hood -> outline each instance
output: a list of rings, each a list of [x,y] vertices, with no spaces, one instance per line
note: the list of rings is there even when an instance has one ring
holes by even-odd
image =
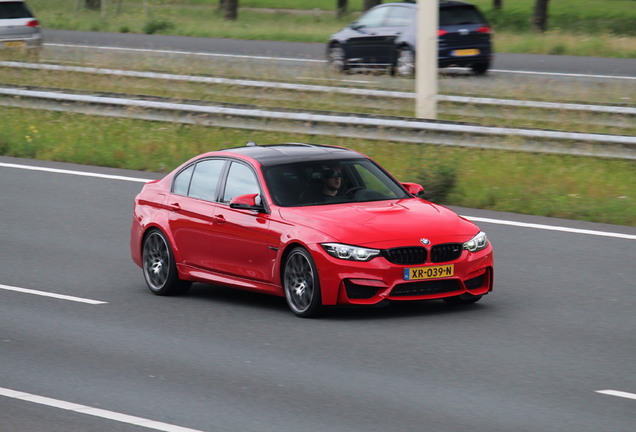
[[[425,238],[436,244],[452,242],[464,242],[469,240],[480,230],[475,224],[461,217],[449,209],[417,198],[402,200],[382,201],[289,208],[279,208],[280,214],[283,219],[295,225],[301,225],[320,232],[330,237],[336,242],[378,248],[421,245],[420,239]]]

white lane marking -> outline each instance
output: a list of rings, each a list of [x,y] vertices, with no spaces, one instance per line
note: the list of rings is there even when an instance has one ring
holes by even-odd
[[[195,56],[219,57],[245,59],[266,60],[297,62],[327,63],[326,60],[291,58],[281,57],[259,56],[246,55],[228,54],[215,53],[193,52],[174,50],[148,49],[113,47],[67,44],[45,43],[45,46],[53,46],[69,48],[87,48],[93,50],[97,49],[106,50],[126,51],[135,52],[147,52],[163,54],[174,54]]]
[[[327,63],[327,60],[290,58],[284,57],[258,56],[197,52],[193,52],[174,50],[166,50],[131,48],[84,45],[45,43],[44,46],[52,46],[70,48],[79,48],[95,50],[95,49],[108,50],[115,50],[137,52],[147,52],[163,54],[174,54],[198,56],[217,57],[279,61],[298,62]],[[636,80],[636,77],[626,76],[597,75],[589,74],[563,73],[531,71],[520,71],[496,69],[492,69],[488,72],[501,73],[508,73],[538,75],[589,78]]]
[[[18,287],[0,284],[0,289],[4,290],[11,291],[19,292],[29,294],[55,298],[64,300],[77,302],[89,304],[93,305],[108,304],[108,302],[101,301],[60,294]]]
[[[82,176],[128,181],[146,183],[152,180],[151,179],[147,179],[114,175],[101,174],[97,173],[77,171],[72,170],[58,169],[43,167],[5,163],[0,163],[0,167],[4,167],[38,171]]]
[[[596,391],[596,393],[608,395],[613,396],[630,399],[636,400],[636,394],[626,392],[611,390],[598,390],[600,391]]]
[[[564,73],[558,72],[551,72],[529,71],[502,70],[496,69],[492,69],[488,72],[519,74],[534,75],[557,76],[567,77],[582,78],[594,78],[611,79],[615,79],[636,80],[636,77],[626,76],[597,75],[591,74]]]
[[[528,223],[495,219],[467,216],[463,216],[475,222],[491,223],[496,224],[538,229],[571,233],[591,235],[618,238],[632,240],[636,240],[636,235],[632,235],[620,233],[608,232],[574,228],[559,226],[555,226],[540,224]]]
[[[36,395],[28,393],[0,387],[0,396],[4,396],[10,398],[61,409],[124,423],[151,429],[167,432],[204,432],[202,431],[178,426],[120,413],[64,401]]]
[[[618,238],[632,240],[636,240],[636,235],[601,231],[589,230],[572,228],[560,226],[555,226],[520,222],[487,218],[477,217],[464,215],[462,216],[475,222],[479,222],[529,228],[557,231],[579,234],[591,235]],[[79,171],[63,170],[41,167],[36,167],[25,165],[12,164],[4,163],[0,163],[0,167],[7,167],[21,169],[34,170],[57,173],[113,179],[136,182],[147,182],[151,179],[142,179],[134,177],[116,176],[112,176]]]

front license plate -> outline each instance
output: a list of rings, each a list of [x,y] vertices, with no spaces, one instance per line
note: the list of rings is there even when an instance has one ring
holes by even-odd
[[[472,56],[481,54],[479,49],[464,49],[462,50],[457,50],[453,51],[453,55],[456,56]]]
[[[4,42],[3,46],[10,48],[14,48],[23,47],[25,46],[25,42],[23,41],[7,41],[9,42]]]
[[[404,280],[417,280],[432,279],[449,277],[454,276],[454,264],[449,264],[451,265],[434,266],[411,268],[404,269]]]

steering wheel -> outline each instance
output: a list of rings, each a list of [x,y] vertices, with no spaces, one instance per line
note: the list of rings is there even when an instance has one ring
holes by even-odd
[[[356,186],[349,188],[344,194],[345,196],[349,196],[353,197],[357,191],[364,189],[364,187],[360,186]]]

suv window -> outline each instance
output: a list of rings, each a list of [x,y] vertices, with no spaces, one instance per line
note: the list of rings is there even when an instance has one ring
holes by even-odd
[[[24,2],[14,1],[16,2],[0,2],[0,19],[10,19],[29,18],[33,17],[33,15],[28,8]]]

